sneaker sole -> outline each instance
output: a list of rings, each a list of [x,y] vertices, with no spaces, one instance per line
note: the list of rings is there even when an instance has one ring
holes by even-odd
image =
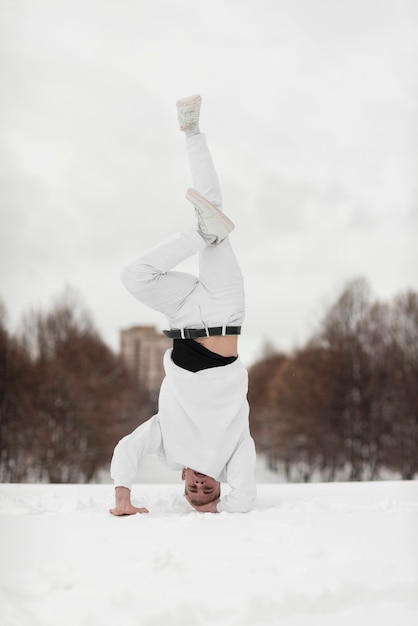
[[[212,203],[194,189],[191,188],[186,191],[186,198],[194,205],[200,207],[205,207],[216,214],[218,218],[222,221],[228,231],[231,232],[235,227],[234,223],[219,209]]]

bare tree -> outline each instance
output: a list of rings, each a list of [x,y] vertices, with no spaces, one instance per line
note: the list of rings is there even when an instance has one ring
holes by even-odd
[[[265,357],[251,368],[249,374],[249,390],[248,395],[250,410],[251,428],[257,442],[258,450],[266,455],[270,468],[276,469],[278,459],[283,457],[281,452],[283,440],[282,423],[280,416],[280,409],[276,401],[277,386],[280,382],[280,373],[287,359],[286,355],[275,353],[270,348]]]
[[[12,481],[33,479],[54,482],[78,482],[92,480],[99,468],[108,465],[113,447],[120,436],[142,421],[144,411],[151,408],[148,396],[141,391],[124,368],[118,357],[105,345],[95,330],[90,318],[73,296],[66,293],[49,313],[32,312],[26,316],[20,340],[13,340],[3,332],[1,349],[3,368],[8,368],[2,405],[2,428],[6,433],[6,452],[2,461],[4,479]],[[17,399],[12,407],[11,398]]]
[[[20,344],[8,332],[5,325],[5,309],[1,304],[0,325],[0,438],[1,446],[0,469],[0,477],[2,481],[20,481],[25,477],[30,463],[30,458],[26,453],[32,439],[32,428],[31,395],[30,390],[32,370],[30,360],[27,354]]]
[[[316,334],[301,348],[291,355],[267,355],[250,369],[250,404],[252,409],[253,429],[258,449],[267,452],[272,468],[282,461],[289,477],[307,480],[316,472],[325,480],[333,480],[339,475],[355,480],[376,478],[385,467],[395,470],[405,478],[412,478],[418,471],[418,293],[408,292],[397,297],[393,303],[372,302],[368,284],[362,279],[356,279],[348,284],[326,314]]]
[[[392,438],[388,441],[386,461],[389,466],[400,471],[404,479],[412,479],[418,472],[418,330],[418,294],[410,291],[398,296],[395,300],[392,309],[390,355],[389,367],[390,371],[388,377],[390,382],[392,415]]]

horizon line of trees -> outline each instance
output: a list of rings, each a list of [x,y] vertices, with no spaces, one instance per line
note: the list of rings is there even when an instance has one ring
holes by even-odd
[[[389,303],[372,300],[368,283],[363,278],[349,282],[325,315],[318,329],[304,345],[290,354],[279,353],[271,349],[249,369],[249,399],[251,414],[251,428],[258,450],[266,455],[270,468],[284,470],[289,480],[309,481],[313,478],[324,480],[372,480],[384,476],[388,471],[403,479],[413,479],[418,473],[418,293],[410,290],[396,296]]]
[[[371,480],[380,478],[387,469],[403,479],[413,479],[418,473],[418,293],[409,290],[386,302],[373,301],[365,279],[357,279],[348,284],[326,313],[316,332],[304,345],[290,353],[277,352],[271,348],[249,369],[249,394],[251,430],[259,453],[264,453],[272,470],[284,470],[288,480]],[[4,306],[0,305],[0,482],[47,481],[61,483],[94,481],[101,469],[108,468],[114,446],[118,440],[157,411],[156,403],[125,368],[119,357],[102,341],[90,318],[72,293],[66,293],[47,313],[31,311],[24,318],[21,329],[13,335],[6,328]]]

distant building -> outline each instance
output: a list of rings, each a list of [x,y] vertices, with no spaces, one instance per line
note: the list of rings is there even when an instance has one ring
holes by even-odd
[[[160,386],[164,376],[163,360],[163,356],[166,350],[172,346],[172,341],[156,330],[155,326],[137,326],[121,331],[120,342],[121,357],[128,370],[134,375],[141,387],[145,387],[152,397],[156,397],[159,392]]]

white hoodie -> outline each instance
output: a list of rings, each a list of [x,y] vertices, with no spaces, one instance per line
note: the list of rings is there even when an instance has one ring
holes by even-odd
[[[111,465],[111,475],[116,486],[123,486],[131,489],[139,459],[148,454],[157,453],[161,460],[171,469],[190,468],[207,475],[221,482],[227,482],[231,488],[230,494],[222,497],[217,506],[218,511],[245,512],[251,509],[256,493],[254,473],[255,463],[255,446],[249,430],[249,408],[247,400],[248,378],[247,371],[239,359],[228,365],[202,370],[195,373],[179,367],[171,360],[171,349],[165,353],[164,364],[166,375],[161,386],[158,413],[119,442],[115,449]]]

